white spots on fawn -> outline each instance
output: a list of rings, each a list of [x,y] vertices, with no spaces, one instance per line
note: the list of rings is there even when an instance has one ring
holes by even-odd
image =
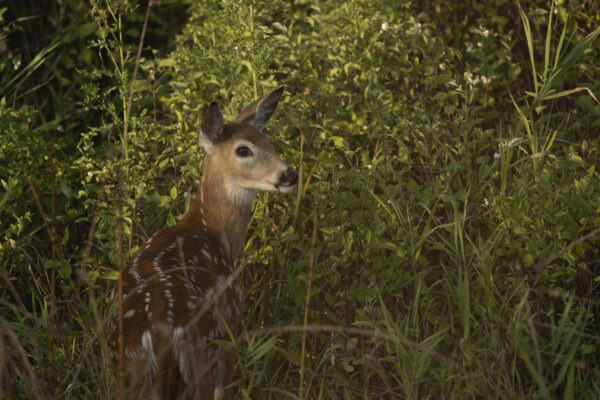
[[[151,300],[150,292],[145,292],[144,297],[145,306],[144,310],[145,312],[149,312],[150,308],[150,304]]]
[[[175,327],[173,330],[173,338],[174,342],[176,342],[182,338],[184,333],[184,328],[182,327]]]
[[[145,247],[144,245],[144,250],[150,249],[151,243],[155,237],[158,232],[157,232],[150,236],[146,242]]]
[[[198,304],[198,295],[195,293],[198,293],[198,286],[186,285],[189,295],[188,294],[186,305],[189,310],[194,310],[197,308]]]
[[[223,267],[231,267],[231,266],[225,257],[221,255],[220,258],[220,262]]]
[[[161,251],[157,257],[153,260],[152,265],[155,271],[158,275],[161,278],[165,277],[165,273],[162,268],[160,264],[160,260],[164,254],[164,251]]]
[[[182,377],[171,383],[177,389],[176,398],[205,398],[222,399],[231,380],[230,372],[232,368],[228,350],[219,347],[211,340],[227,338],[230,329],[233,335],[240,322],[242,295],[234,263],[243,247],[255,191],[264,189],[289,192],[297,183],[297,175],[273,151],[268,139],[260,133],[274,111],[284,89],[280,88],[244,108],[233,124],[224,124],[222,115],[216,103],[211,104],[202,124],[200,140],[207,154],[202,181],[192,208],[175,226],[159,230],[148,239],[122,275],[123,281],[122,313],[113,319],[110,338],[110,347],[114,358],[119,357],[119,348],[124,348],[122,361],[125,367],[127,384],[136,385],[148,390],[136,397],[147,399],[153,385],[155,398],[165,397],[156,390],[164,386],[155,378],[167,376],[170,368],[178,369]],[[245,155],[237,150],[244,147],[252,148],[251,155]],[[170,355],[173,360],[163,364],[163,355]],[[115,327],[122,322],[122,337]]]
[[[177,236],[176,240],[178,249],[178,255],[179,259],[170,258],[177,264],[177,263],[181,264],[183,271],[184,274],[186,279],[189,279],[188,274],[187,268],[185,260],[184,247],[184,238],[180,236]]]
[[[128,271],[129,275],[133,278],[136,286],[141,286],[143,283],[143,279],[138,269],[139,267],[139,262],[140,254],[138,254],[133,260]]]
[[[212,256],[208,249],[204,248],[202,248],[201,251],[204,256],[205,256],[208,261],[212,262]]]
[[[177,241],[174,241],[165,248],[159,252],[157,256],[153,259],[152,264],[153,267],[158,276],[161,278],[165,277],[166,274],[162,267],[162,260],[165,255],[165,254],[169,254],[177,245]]]
[[[165,297],[167,300],[167,307],[168,305],[167,314],[167,321],[170,325],[171,324],[173,323],[174,311],[174,299],[170,289],[165,289],[164,292]]]
[[[178,367],[180,372],[183,377],[185,382],[189,382],[189,371],[188,366],[186,360],[186,344],[184,338],[184,328],[180,327],[175,327],[172,334],[173,338],[173,348],[174,356],[178,363]]]
[[[144,331],[141,338],[141,343],[143,348],[146,352],[148,356],[152,366],[152,370],[155,371],[157,364],[157,359],[156,354],[154,351],[153,345],[152,336],[150,331]]]

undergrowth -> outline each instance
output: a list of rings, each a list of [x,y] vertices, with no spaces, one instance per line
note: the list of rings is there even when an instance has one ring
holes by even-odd
[[[34,2],[34,11],[21,4],[0,2],[0,214],[0,398],[73,399],[116,398],[106,350],[107,299],[119,271],[149,234],[162,226],[174,224],[191,203],[201,173],[203,156],[195,139],[203,107],[216,98],[230,117],[243,105],[283,83],[287,92],[271,124],[275,149],[300,172],[296,195],[259,194],[242,259],[246,314],[234,347],[237,358],[234,385],[237,399],[305,399],[596,398],[600,396],[599,315],[600,250],[599,119],[598,7],[591,3],[484,1],[471,9],[437,0],[420,6],[409,2],[225,1],[144,3],[67,0],[53,4]]]

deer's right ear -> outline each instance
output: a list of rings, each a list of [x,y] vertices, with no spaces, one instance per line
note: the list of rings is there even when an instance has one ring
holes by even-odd
[[[236,119],[236,122],[247,123],[255,127],[257,130],[262,131],[273,114],[282,95],[284,90],[284,86],[279,87],[268,94],[250,104],[242,110]]]
[[[213,101],[209,106],[203,119],[201,129],[199,133],[199,139],[206,152],[210,154],[212,150],[223,130],[223,116],[217,103]]]

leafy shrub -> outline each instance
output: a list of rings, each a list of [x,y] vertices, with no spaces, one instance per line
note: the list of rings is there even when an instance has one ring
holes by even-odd
[[[71,398],[114,397],[115,389],[108,376],[104,344],[107,294],[118,270],[152,231],[175,222],[191,203],[202,165],[195,134],[205,104],[218,99],[230,117],[244,104],[282,83],[287,93],[271,125],[275,147],[301,173],[297,196],[259,195],[243,258],[243,286],[248,298],[244,328],[237,341],[236,387],[239,398],[423,398],[432,397],[583,398],[598,397],[598,240],[600,220],[598,174],[598,68],[594,8],[584,14],[573,4],[482,2],[472,8],[440,0],[416,4],[362,1],[331,2],[225,1],[156,4],[138,8],[126,1],[93,2],[89,9],[74,1],[60,3],[75,16],[66,20],[52,7],[46,19],[61,27],[58,45],[49,29],[42,44],[24,51],[9,40],[10,51],[0,57],[0,71],[6,71],[22,59],[17,81],[2,75],[0,113],[0,178],[4,191],[0,198],[3,309],[0,321],[6,357],[0,391],[5,397]],[[10,6],[0,16],[23,14],[21,6]],[[46,73],[54,78],[40,86]],[[12,28],[0,34],[12,39]]]

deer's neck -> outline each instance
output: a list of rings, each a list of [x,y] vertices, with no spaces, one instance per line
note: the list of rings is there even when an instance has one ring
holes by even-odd
[[[235,261],[242,250],[246,237],[248,225],[251,217],[251,207],[256,194],[254,190],[248,189],[237,189],[227,183],[224,177],[207,170],[207,164],[195,199],[190,209],[184,219],[193,224],[202,227],[219,238],[224,251],[230,258],[231,262]]]

